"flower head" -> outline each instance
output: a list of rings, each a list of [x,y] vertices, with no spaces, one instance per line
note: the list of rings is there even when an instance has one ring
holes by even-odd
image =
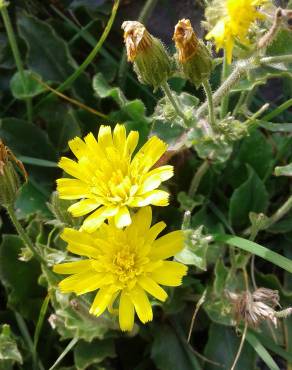
[[[150,34],[147,30],[144,25],[136,21],[124,21],[121,28],[124,30],[124,41],[126,46],[128,61],[134,63],[134,69],[138,76],[139,80],[143,83],[151,85],[156,89],[162,85],[172,74],[172,63],[168,54],[161,41]]]
[[[133,157],[133,154],[138,142],[139,136],[138,132],[132,130],[127,137],[125,125],[117,125],[113,131],[109,126],[100,126],[97,140],[91,132],[83,140],[77,137],[69,142],[69,146],[76,157],[77,161],[62,156],[58,166],[76,179],[64,178],[57,180],[57,189],[61,199],[82,199],[67,209],[73,216],[78,217],[91,213],[85,220],[82,227],[84,231],[93,232],[107,219],[113,216],[116,227],[121,228],[131,224],[131,216],[128,208],[148,206],[147,205],[167,206],[169,194],[165,191],[157,189],[162,182],[173,176],[173,166],[167,165],[151,169],[164,153],[168,146],[156,136],[151,137]]]
[[[211,31],[207,34],[206,39],[214,39],[217,49],[218,50],[222,48],[226,50],[228,64],[232,62],[232,54],[235,40],[237,40],[243,44],[248,45],[249,43],[248,35],[251,25],[256,21],[264,18],[263,14],[259,12],[258,7],[264,4],[267,0],[225,0],[224,15],[217,22]]]
[[[192,27],[191,23],[189,19],[182,19],[176,25],[173,37],[178,53],[178,63],[185,77],[193,83],[198,87],[199,87],[201,83],[209,78],[212,68],[212,63],[211,56],[208,50],[202,41],[198,39]]]
[[[77,231],[73,229],[65,229],[62,237],[68,244],[67,249],[71,252],[86,257],[78,261],[70,262],[53,266],[56,273],[71,275],[58,284],[63,293],[74,292],[78,295],[98,290],[89,312],[97,316],[101,315],[107,308],[111,312],[114,306],[118,306],[120,328],[124,331],[129,331],[133,329],[135,310],[141,322],[145,323],[152,320],[153,316],[152,308],[148,298],[148,294],[161,301],[165,301],[168,293],[159,285],[172,286],[181,286],[182,278],[187,273],[187,267],[181,263],[165,260],[180,251],[183,247],[183,234],[181,230],[169,233],[157,239],[158,234],[166,227],[163,221],[151,226],[152,215],[150,207],[143,207],[134,215],[132,224],[124,229],[118,229],[111,220],[108,224],[104,223],[98,231],[90,234],[83,231]]]

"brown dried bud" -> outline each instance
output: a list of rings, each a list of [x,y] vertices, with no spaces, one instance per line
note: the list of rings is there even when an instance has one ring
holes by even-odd
[[[240,294],[233,293],[231,292],[227,292],[227,296],[233,304],[234,310],[235,319],[238,323],[242,320],[247,323],[251,327],[257,327],[261,322],[265,320],[270,320],[277,327],[277,312],[274,310],[277,305],[279,305],[279,298],[278,291],[272,290],[265,288],[260,288],[252,293],[246,291]]]
[[[20,187],[20,183],[19,178],[14,167],[14,164],[19,167],[25,178],[27,181],[27,174],[25,169],[21,161],[19,161],[7,146],[6,147],[0,138],[0,204],[6,207],[13,204],[15,202],[18,191]]]
[[[209,79],[212,69],[212,60],[209,51],[205,45],[202,41],[198,39],[191,25],[190,20],[186,19],[182,19],[176,25],[173,37],[176,47],[178,51],[178,61],[186,78],[192,82],[195,86],[199,87],[204,80]]]
[[[124,21],[121,28],[124,30],[124,41],[126,46],[128,61],[133,62],[134,64],[134,69],[138,76],[139,80],[143,83],[151,85],[157,88],[163,84],[172,75],[172,63],[170,58],[161,41],[150,34],[144,26],[144,25],[136,21]]]

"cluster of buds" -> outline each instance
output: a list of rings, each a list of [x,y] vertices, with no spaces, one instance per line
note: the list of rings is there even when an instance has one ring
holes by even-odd
[[[7,207],[13,205],[16,199],[17,194],[20,187],[20,182],[19,178],[15,169],[15,164],[20,170],[27,181],[27,173],[22,163],[15,156],[9,148],[0,140],[0,205]]]
[[[173,67],[175,64],[167,52],[162,42],[150,34],[144,26],[144,25],[136,21],[126,21],[121,25],[124,32],[124,39],[127,51],[128,61],[134,63],[134,68],[141,82],[153,86],[155,89],[159,87],[171,77],[174,71]],[[198,87],[205,80],[209,78],[212,68],[212,61],[211,56],[207,48],[202,41],[198,39],[191,25],[190,21],[186,19],[181,19],[175,27],[173,38],[178,52],[177,64],[184,77],[194,84]]]
[[[273,323],[276,328],[277,326],[277,319],[291,314],[292,309],[291,308],[281,311],[276,312],[275,307],[280,306],[279,301],[279,296],[278,291],[265,288],[258,288],[252,293],[248,291],[238,294],[230,292],[226,292],[227,297],[229,298],[233,306],[234,310],[234,316],[237,324],[243,321],[250,327],[256,327],[262,322],[267,320]]]

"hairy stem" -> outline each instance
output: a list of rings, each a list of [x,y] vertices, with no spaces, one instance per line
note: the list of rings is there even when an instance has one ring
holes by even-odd
[[[226,94],[222,99],[220,116],[222,120],[225,117],[228,112],[229,100],[229,94]],[[222,75],[221,82],[222,84],[227,78],[229,74],[229,68],[227,60],[227,55],[225,51],[223,61]]]
[[[167,82],[165,82],[161,87],[162,90],[169,100],[177,114],[179,116],[182,118],[186,127],[188,126],[188,121],[179,104],[175,97],[174,97],[170,88]]]
[[[213,130],[216,130],[216,121],[214,109],[213,99],[211,86],[209,81],[207,80],[202,83],[206,96],[208,105],[209,117],[209,121],[211,126]]]

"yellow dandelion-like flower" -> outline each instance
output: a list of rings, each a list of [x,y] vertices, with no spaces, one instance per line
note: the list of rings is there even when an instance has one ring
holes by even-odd
[[[222,48],[226,49],[227,61],[230,64],[232,60],[232,55],[234,44],[236,39],[243,44],[247,45],[249,44],[248,33],[253,22],[264,18],[263,14],[259,12],[258,7],[264,4],[268,0],[225,0],[225,15],[217,22],[212,30],[207,34],[206,39],[213,39],[216,45],[217,51]]]
[[[107,309],[111,312],[118,311],[120,328],[124,331],[131,331],[133,327],[135,311],[143,324],[153,319],[153,313],[148,294],[163,302],[167,297],[167,292],[159,285],[170,286],[179,286],[182,282],[182,278],[187,272],[187,267],[181,263],[167,260],[183,249],[183,234],[181,230],[171,232],[157,239],[158,234],[166,227],[164,222],[157,223],[151,227],[152,215],[151,207],[148,206],[140,209],[132,218],[132,224],[124,229],[118,229],[112,220],[108,224],[104,223],[95,233],[89,233],[68,228],[64,230],[62,237],[68,244],[67,249],[71,252],[86,257],[78,261],[55,265],[53,270],[57,273],[71,275],[60,282],[59,287],[63,293],[74,292],[79,295],[99,289],[90,309],[91,314],[99,316]]]
[[[115,224],[119,229],[131,224],[130,207],[143,207],[148,205],[167,206],[169,195],[166,191],[157,190],[161,183],[173,176],[173,166],[167,165],[151,169],[167,149],[167,145],[157,137],[151,137],[133,157],[133,153],[138,143],[139,135],[137,131],[131,131],[127,137],[125,125],[117,125],[113,131],[109,126],[100,126],[97,140],[91,132],[83,140],[77,137],[69,142],[69,147],[77,158],[77,162],[62,156],[58,166],[76,179],[64,178],[57,180],[57,189],[61,199],[82,199],[67,209],[73,216],[78,217],[90,214],[84,221],[82,229],[88,232],[94,232],[106,219],[114,217]]]

